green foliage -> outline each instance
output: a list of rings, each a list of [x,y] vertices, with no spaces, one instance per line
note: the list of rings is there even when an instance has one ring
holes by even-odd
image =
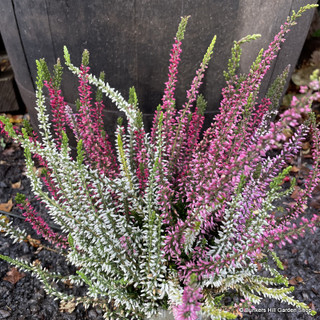
[[[43,76],[43,79],[47,81],[50,81],[51,77],[51,75],[47,65],[44,58],[37,60],[36,62],[38,69],[38,76],[40,71],[41,72]]]
[[[191,17],[189,16],[185,16],[187,17],[182,17],[180,23],[178,27],[178,30],[176,34],[176,37],[178,41],[182,41],[184,39],[184,35],[186,28],[188,20]]]
[[[216,42],[217,37],[215,36],[214,36],[204,56],[202,62],[202,64],[206,66],[206,64],[207,66],[212,57],[214,46]]]
[[[316,37],[316,38],[320,37],[320,29],[319,29],[315,31],[311,34],[312,37]]]
[[[319,79],[319,75],[320,71],[319,69],[315,69],[317,70],[314,70],[310,77],[310,80],[313,81],[317,80]]]
[[[260,64],[263,56],[264,50],[265,49],[261,49],[258,54],[255,60],[252,64],[250,68],[250,72],[252,73],[257,72],[260,68]]]
[[[318,4],[307,4],[299,9],[297,13],[295,10],[292,10],[292,12],[290,16],[288,17],[287,21],[293,24],[296,24],[296,19],[302,15],[302,14],[308,10],[313,9],[318,7]]]
[[[134,87],[131,87],[129,90],[129,96],[128,103],[132,105],[136,108],[137,108],[138,104],[138,100],[136,92]]]
[[[75,249],[74,245],[74,241],[72,236],[70,232],[69,234],[68,237],[68,242],[69,244],[72,249]]]
[[[131,87],[129,90],[129,96],[128,103],[133,106],[133,107],[136,111],[136,113],[135,126],[140,129],[143,128],[143,115],[141,111],[139,110],[138,105],[138,100],[136,92],[134,87]]]
[[[244,107],[243,112],[243,118],[246,123],[250,118],[252,107],[254,103],[254,94],[252,93],[250,93],[246,104]]]
[[[228,62],[228,67],[227,71],[224,71],[224,76],[226,81],[228,81],[234,77],[238,68],[239,68],[240,64],[240,59],[242,52],[241,45],[248,42],[255,40],[261,37],[261,35],[259,34],[252,34],[254,35],[249,35],[243,38],[238,41],[234,41],[234,45],[231,52],[231,57]]]
[[[65,158],[68,158],[68,155],[70,151],[69,144],[69,140],[68,136],[64,130],[62,130],[62,138],[61,147],[61,151]]]
[[[83,52],[82,57],[82,65],[86,67],[89,65],[89,57],[90,55],[88,50],[86,48]]]
[[[283,180],[290,172],[292,168],[292,166],[288,166],[274,178],[270,184],[270,189],[275,191],[281,189],[281,184]]]
[[[6,143],[3,137],[1,137],[0,140],[0,147],[4,149],[6,147]]]
[[[229,311],[225,310],[225,308],[222,304],[221,302],[224,297],[224,294],[218,295],[214,297],[209,293],[210,294],[206,294],[206,303],[202,306],[201,310],[212,319],[235,319],[237,318],[237,314],[235,314]]]
[[[271,103],[270,108],[269,106],[269,111],[272,111],[272,116],[276,116],[275,115],[278,110],[279,102],[283,94],[285,86],[286,85],[290,66],[287,66],[284,70],[273,82],[267,92],[266,97],[268,99],[270,99]]]
[[[240,195],[241,194],[246,183],[246,176],[243,174],[241,174],[240,179],[240,181],[237,188],[236,193],[238,195]]]
[[[16,137],[16,133],[11,122],[10,121],[6,116],[0,116],[0,120],[4,126],[4,130],[7,132],[10,137]]]
[[[22,124],[24,128],[29,136],[33,136],[33,129],[30,123],[31,122],[26,119],[23,119]]]
[[[122,166],[125,176],[126,176],[131,188],[132,188],[132,181],[131,174],[129,169],[127,160],[125,154],[122,138],[120,133],[118,133],[117,138],[117,145],[120,158],[120,162]]]
[[[62,68],[61,62],[59,58],[58,57],[57,62],[53,67],[53,72],[52,76],[45,60],[43,58],[36,61],[37,66],[38,70],[38,77],[41,77],[37,80],[39,81],[43,81],[44,80],[48,82],[51,81],[54,88],[57,90],[59,89],[61,84],[63,71],[63,66]],[[38,81],[37,84],[38,86]]]
[[[5,256],[0,254],[0,259],[1,259],[11,264],[23,269],[24,270],[29,271],[33,271],[33,268],[26,262],[20,260],[9,258],[11,257]]]
[[[37,85],[38,90],[40,90],[43,88],[44,84],[44,80],[50,81],[50,74],[47,67],[46,63],[44,59],[39,59],[41,60],[36,60],[37,70],[36,87]]]
[[[103,99],[103,94],[102,90],[98,88],[96,92],[96,100],[97,102],[101,102]],[[99,80],[104,82],[105,80],[105,73],[102,71],[99,76]]]
[[[203,95],[201,94],[199,94],[198,98],[197,96],[196,105],[197,111],[199,115],[203,115],[207,107],[207,103]]]
[[[76,272],[87,285],[89,285],[89,287],[92,287],[92,283],[88,278],[82,271],[78,270]]]
[[[253,174],[253,178],[257,180],[260,178],[262,168],[262,164],[260,163],[259,163],[256,168]]]
[[[123,117],[119,117],[118,116],[117,121],[118,126],[122,126],[123,124]]]
[[[61,85],[63,71],[63,67],[62,67],[60,59],[58,57],[57,62],[54,66],[53,71],[53,86],[55,89],[59,89]]]
[[[77,160],[78,166],[81,166],[83,164],[84,158],[83,141],[80,139],[77,143]]]
[[[17,193],[15,197],[15,202],[18,204],[23,204],[25,202],[26,198],[27,197],[23,194]]]
[[[221,302],[222,300],[225,296],[225,294],[220,294],[222,295],[219,295],[215,297],[214,298],[214,303],[218,306],[222,306]]]
[[[272,257],[273,259],[276,263],[278,268],[282,270],[284,270],[284,268],[282,263],[275,252],[271,252]]]
[[[64,58],[66,62],[66,64],[71,64],[71,60],[69,52],[66,46],[63,47],[64,53]]]
[[[76,109],[78,112],[81,108],[81,104],[80,99],[76,99],[75,103],[76,107]]]
[[[268,258],[258,254],[266,227],[271,220],[275,201],[291,191],[296,179],[291,179],[291,187],[286,191],[281,185],[283,178],[289,174],[291,167],[283,169],[272,181],[264,180],[267,172],[273,177],[281,170],[267,157],[258,155],[261,149],[240,139],[247,133],[259,139],[259,133],[246,131],[257,102],[257,92],[242,86],[246,79],[255,80],[254,73],[259,72],[262,50],[252,65],[250,75],[236,75],[240,63],[241,47],[244,43],[257,39],[260,35],[250,35],[234,43],[225,78],[234,89],[229,94],[246,96],[239,109],[232,109],[240,121],[226,117],[226,121],[217,121],[223,128],[223,139],[214,140],[217,145],[212,145],[212,153],[208,153],[213,169],[208,176],[202,176],[208,163],[200,153],[184,145],[191,144],[188,136],[179,133],[189,131],[193,115],[190,111],[195,97],[191,89],[198,91],[197,82],[202,82],[202,76],[212,56],[216,37],[211,42],[204,56],[188,95],[188,102],[177,113],[177,118],[171,120],[164,107],[159,105],[152,138],[144,131],[142,114],[138,107],[138,100],[134,87],[130,88],[128,102],[105,81],[103,72],[99,78],[87,73],[88,83],[97,86],[97,101],[102,101],[104,93],[125,116],[127,127],[123,126],[123,119],[119,117],[115,143],[117,161],[115,170],[108,162],[114,161],[106,150],[108,171],[101,173],[97,165],[91,165],[85,135],[78,139],[75,160],[71,151],[67,134],[62,130],[60,142],[53,142],[42,89],[44,81],[52,80],[55,90],[61,86],[62,66],[58,60],[51,75],[43,58],[38,61],[37,98],[41,140],[35,142],[27,125],[22,129],[23,137],[17,134],[9,120],[0,118],[9,134],[24,147],[27,171],[34,192],[47,206],[50,216],[60,224],[69,244],[68,250],[62,252],[77,269],[76,274],[69,277],[74,285],[88,285],[86,297],[76,297],[59,292],[51,282],[67,278],[58,274],[50,273],[40,267],[6,257],[1,258],[39,276],[48,293],[63,300],[88,305],[96,304],[103,308],[105,319],[143,319],[152,317],[162,306],[181,306],[186,285],[193,289],[199,289],[199,298],[195,300],[203,314],[215,319],[235,319],[240,306],[235,304],[226,305],[225,295],[235,295],[248,299],[248,305],[261,302],[262,297],[270,297],[310,311],[305,304],[299,302],[288,296],[294,287],[288,287],[288,280],[277,271],[268,265]],[[46,168],[44,174],[56,189],[52,196],[44,191],[41,178],[33,170],[33,157],[34,153],[46,161]],[[278,103],[288,70],[275,80],[267,96],[273,107]],[[67,67],[83,81],[83,69],[73,66],[66,46],[64,52]],[[22,231],[9,225],[5,230],[19,242],[27,235]],[[184,38],[188,17],[182,17],[176,37],[179,42]],[[198,95],[196,107],[199,115],[203,115],[207,104],[203,96]],[[252,259],[263,266],[270,276],[260,276]],[[274,252],[267,251],[264,246],[264,251],[270,254],[280,270],[284,266]],[[177,180],[171,184],[172,172],[182,163],[185,167],[181,174],[177,168]],[[82,56],[82,64],[88,67],[89,53],[85,50]],[[15,201],[24,203],[25,198],[18,194]],[[188,162],[183,162],[189,151],[193,158]],[[94,149],[102,140],[100,136],[92,145]],[[250,167],[251,159],[262,162]],[[208,140],[217,132],[208,130]],[[238,146],[234,157],[230,146]],[[309,124],[315,125],[314,116],[310,116]],[[174,193],[179,189],[185,189],[186,193]],[[294,19],[304,11],[294,12]],[[231,101],[237,106],[238,101],[232,97]],[[79,100],[76,107],[82,112]],[[198,193],[192,194],[193,189],[200,189]],[[171,128],[168,123],[177,121]],[[314,79],[318,79],[319,74],[314,74]],[[192,202],[194,197],[199,202]],[[166,220],[164,213],[169,213]],[[217,179],[209,180],[216,175]]]

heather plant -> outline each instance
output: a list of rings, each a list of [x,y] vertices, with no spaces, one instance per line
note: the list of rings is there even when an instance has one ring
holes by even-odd
[[[59,61],[51,74],[44,60],[38,60],[37,105],[40,137],[25,129],[20,134],[4,116],[0,118],[6,132],[24,148],[28,175],[34,194],[46,205],[50,218],[61,227],[62,233],[54,232],[32,207],[30,200],[19,196],[20,207],[33,228],[77,269],[76,274],[64,275],[48,271],[40,265],[0,255],[1,258],[37,276],[42,282],[48,294],[64,301],[76,304],[99,305],[104,311],[105,319],[148,319],[163,309],[169,309],[177,320],[195,320],[201,315],[216,319],[234,319],[241,314],[241,308],[253,308],[264,297],[273,298],[314,314],[307,306],[291,297],[292,288],[277,269],[284,269],[274,250],[319,224],[319,215],[308,219],[304,216],[305,206],[320,178],[320,154],[319,131],[310,105],[319,98],[320,77],[314,74],[309,87],[301,87],[302,96],[292,98],[291,107],[275,120],[288,73],[288,67],[277,78],[263,99],[259,98],[260,85],[287,34],[299,16],[314,5],[308,5],[291,14],[266,50],[261,50],[247,74],[238,74],[242,44],[257,39],[260,35],[252,35],[235,42],[225,74],[226,85],[222,92],[220,112],[200,139],[206,103],[198,91],[212,55],[216,37],[212,40],[187,93],[186,101],[180,109],[176,107],[174,95],[180,59],[182,42],[189,17],[182,18],[171,50],[169,72],[162,101],[155,114],[151,133],[145,131],[135,89],[131,87],[128,102],[105,81],[102,73],[98,79],[90,73],[88,52],[84,50],[81,67],[72,64],[67,48],[63,49],[66,66],[79,78],[79,98],[76,111],[65,102],[60,89],[62,67]],[[292,193],[296,182],[290,175],[291,163],[299,153],[307,135],[312,142],[313,167],[294,205],[279,210],[279,201]],[[114,145],[104,130],[102,113],[104,106],[102,95],[109,98],[126,117],[127,125],[119,118]],[[86,295],[77,297],[61,291],[51,283],[68,281],[74,285],[86,285]],[[15,241],[23,241],[27,236],[25,231],[0,221],[0,224]],[[45,87],[50,95],[51,121],[46,109],[44,91]],[[35,158],[45,168],[40,177],[33,171]],[[77,144],[77,151],[75,156],[69,144],[70,131]],[[91,85],[97,86],[96,103],[92,98]]]

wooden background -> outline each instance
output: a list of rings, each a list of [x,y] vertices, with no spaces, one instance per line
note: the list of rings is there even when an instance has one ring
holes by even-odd
[[[149,127],[152,119],[151,114],[160,102],[167,77],[167,70],[171,46],[181,16],[191,15],[183,45],[182,63],[179,68],[179,83],[177,89],[177,102],[179,106],[185,102],[185,92],[189,87],[196,70],[213,36],[218,35],[213,58],[207,71],[202,89],[208,102],[207,123],[219,108],[220,91],[224,84],[222,73],[225,70],[233,42],[248,34],[261,33],[262,38],[253,43],[244,46],[244,52],[240,70],[245,72],[262,47],[266,48],[292,9],[297,10],[301,5],[317,2],[313,0],[171,0],[36,0],[0,0],[0,29],[15,75],[17,83],[24,101],[31,115],[31,119],[35,124],[34,101],[34,82],[36,78],[35,60],[44,57],[50,66],[54,64],[58,57],[63,57],[63,44],[68,46],[73,63],[79,64],[82,51],[86,48],[90,51],[92,72],[98,74],[103,69],[106,73],[106,80],[127,98],[129,89],[133,84],[136,88],[141,108],[145,115],[145,121]],[[289,64],[295,65],[306,37],[313,13],[310,9],[298,22],[289,35],[277,60],[267,77],[263,89],[263,93],[271,80]],[[72,105],[77,97],[77,82],[70,73],[66,72],[64,77],[63,90],[67,101]],[[116,119],[119,115],[114,106],[109,105],[106,112],[107,131],[113,130]]]

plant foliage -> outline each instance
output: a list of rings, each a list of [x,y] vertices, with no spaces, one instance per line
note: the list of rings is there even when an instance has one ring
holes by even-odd
[[[213,54],[214,37],[197,71],[182,107],[176,108],[174,95],[181,52],[181,45],[189,17],[182,18],[170,55],[169,74],[161,104],[155,113],[151,133],[145,132],[136,92],[131,87],[128,102],[104,80],[104,73],[98,78],[89,73],[89,51],[84,51],[81,67],[73,66],[68,50],[64,49],[65,65],[79,78],[79,98],[76,111],[66,104],[61,92],[62,67],[59,60],[51,74],[44,60],[37,61],[37,110],[41,137],[31,136],[28,127],[19,134],[5,117],[0,118],[7,133],[25,149],[27,172],[34,194],[44,202],[53,221],[61,226],[62,234],[54,232],[32,207],[28,199],[19,198],[26,220],[78,270],[75,275],[63,276],[27,262],[0,256],[4,260],[32,273],[42,281],[48,293],[62,300],[103,307],[105,319],[148,319],[164,308],[170,308],[176,319],[195,319],[201,313],[214,319],[233,319],[240,315],[240,309],[259,303],[264,296],[288,303],[312,313],[306,305],[293,299],[288,282],[269,262],[270,257],[281,270],[281,262],[274,252],[274,245],[281,246],[305,230],[314,228],[320,217],[315,216],[309,220],[303,216],[304,208],[320,178],[319,169],[320,154],[319,133],[311,107],[312,102],[319,98],[319,76],[315,74],[308,88],[302,88],[303,96],[293,99],[290,108],[274,121],[288,72],[288,68],[276,79],[265,98],[258,99],[261,82],[280,49],[280,45],[297,18],[306,10],[315,6],[307,5],[289,17],[267,49],[261,51],[246,75],[237,75],[242,43],[256,39],[258,35],[249,36],[235,42],[225,75],[226,85],[222,92],[220,112],[200,139],[206,104],[203,96],[198,94],[204,73]],[[290,187],[284,188],[281,182],[291,174],[288,162],[297,156],[307,135],[312,137],[313,168],[294,207],[284,208],[282,216],[275,215],[277,201],[292,193],[296,181],[292,177]],[[114,145],[110,142],[103,125],[103,95],[109,98],[125,115],[127,126],[120,120],[117,127]],[[51,282],[66,280],[76,285],[87,285],[87,294],[83,297],[75,297],[59,291]],[[0,225],[17,241],[26,239],[26,232],[0,221]],[[67,127],[77,142],[76,157],[70,149]],[[35,157],[45,169],[40,177],[33,170]],[[52,115],[50,120],[45,103],[44,89],[48,90]],[[91,84],[97,87],[96,102],[92,100]],[[259,268],[266,270],[270,276],[261,276]],[[226,302],[225,296],[233,296],[232,303]],[[288,138],[284,133],[289,130],[293,134]]]

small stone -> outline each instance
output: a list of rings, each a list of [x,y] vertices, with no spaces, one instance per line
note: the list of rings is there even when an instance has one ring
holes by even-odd
[[[76,320],[76,315],[74,314],[62,314],[63,319],[66,320]]]
[[[32,304],[30,307],[31,314],[32,313],[37,313],[40,309],[38,305],[36,304]]]
[[[6,311],[7,310],[0,309],[0,319],[4,319],[9,317],[10,316],[10,312]]]
[[[30,308],[25,308],[24,313],[24,315],[28,316],[26,317],[31,316],[31,313]]]
[[[301,265],[305,265],[304,263],[306,259],[307,261],[308,256],[307,258],[306,252],[303,252],[299,255],[298,260]]]
[[[10,247],[9,243],[7,246],[5,243],[5,246],[1,248],[1,254],[9,256],[7,255],[10,255]]]
[[[5,242],[0,245],[0,250],[1,252],[4,251],[4,250],[9,248],[10,246],[11,245],[7,242]]]
[[[102,309],[100,307],[96,307],[96,311],[98,315],[101,315],[102,313]]]
[[[302,292],[302,296],[304,300],[304,301],[308,301],[310,299],[308,294],[306,292]]]
[[[50,304],[45,304],[43,307],[43,312],[45,315],[45,319],[47,319],[48,317],[48,319],[52,318],[53,313],[54,315],[55,310],[54,306]]]
[[[30,253],[30,249],[28,244],[24,242],[23,242],[21,246],[22,246],[22,250],[24,254]]]
[[[33,297],[35,301],[36,299],[37,303],[43,299],[44,298],[44,294],[41,292],[39,291],[35,293]]]
[[[308,259],[308,263],[310,264],[314,264],[315,260],[315,259],[314,255],[310,254]]]
[[[2,283],[2,287],[7,288],[9,290],[13,290],[14,286],[13,284],[7,281],[3,281]]]
[[[4,300],[10,293],[9,290],[5,287],[0,287],[0,298],[1,296]]]
[[[89,318],[92,319],[96,319],[97,315],[97,314],[94,310],[90,310],[88,313]]]
[[[32,299],[27,302],[29,303],[27,304],[32,305],[37,303],[37,301],[33,299]]]

